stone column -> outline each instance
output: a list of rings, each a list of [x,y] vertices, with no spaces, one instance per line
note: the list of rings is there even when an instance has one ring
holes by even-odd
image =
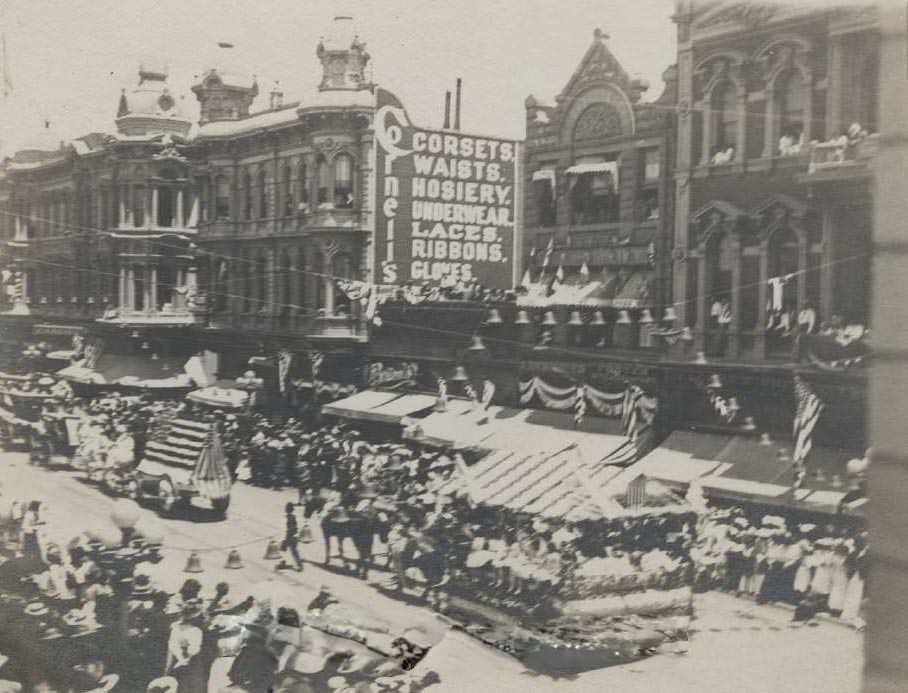
[[[153,265],[147,264],[145,268],[146,273],[145,278],[146,313],[153,314],[157,312],[157,268]]]
[[[184,192],[182,188],[177,190],[176,205],[176,217],[174,226],[178,228],[183,228],[185,224],[184,211]]]
[[[128,190],[127,186],[120,186],[119,195],[119,204],[118,227],[122,229],[126,226],[126,206],[124,196],[124,191]]]
[[[121,266],[119,273],[119,306],[120,310],[125,310],[128,305],[128,292],[127,288],[128,278],[128,272],[126,268]]]
[[[161,220],[159,218],[159,193],[157,185],[152,186],[151,205],[151,215],[149,219],[150,223],[150,226],[156,227],[160,225]]]
[[[798,268],[799,272],[797,276],[797,300],[796,311],[800,311],[803,307],[806,301],[807,285],[808,274],[807,274],[809,254],[809,242],[806,231],[802,230],[798,237],[799,238],[798,249]]]
[[[708,276],[711,272],[709,268],[708,254],[705,247],[697,257],[690,260],[698,263],[697,282],[697,317],[695,334],[697,347],[700,351],[705,349],[707,330],[709,326],[709,309],[710,305],[707,299],[707,289],[711,283]]]

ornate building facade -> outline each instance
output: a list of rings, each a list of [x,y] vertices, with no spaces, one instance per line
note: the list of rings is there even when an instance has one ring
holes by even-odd
[[[559,284],[582,284],[589,288],[560,301],[556,291],[549,302],[575,304],[585,321],[600,318],[611,327],[620,319],[650,324],[667,302],[669,279],[664,275],[667,231],[671,222],[672,196],[668,182],[673,164],[675,67],[665,70],[663,93],[653,101],[641,100],[650,85],[629,75],[606,46],[607,36],[597,28],[591,45],[552,106],[532,95],[526,99],[525,231],[524,248],[530,250],[526,265],[534,282],[551,283],[560,266]],[[604,340],[592,339],[602,348],[639,346],[638,339],[623,340],[607,327]]]
[[[876,143],[879,78],[879,22],[873,7],[809,8],[733,2],[713,3],[679,1],[675,17],[678,27],[678,144],[675,176],[674,297],[683,323],[692,329],[700,349],[713,356],[747,360],[788,359],[793,347],[785,329],[805,307],[815,311],[815,330],[825,323],[867,325],[869,313],[868,287],[872,197],[871,165]],[[716,304],[727,300],[725,335],[717,335]]]
[[[355,357],[365,339],[358,305],[338,289],[337,279],[370,279],[366,259],[371,227],[370,190],[372,87],[365,75],[369,57],[349,17],[336,17],[328,37],[316,47],[323,78],[298,103],[285,103],[277,85],[269,92],[267,110],[250,112],[260,88],[254,79],[218,66],[208,67],[191,87],[200,105],[200,122],[194,125],[183,112],[180,95],[170,92],[166,71],[142,66],[136,87],[120,95],[114,134],[92,133],[68,143],[41,141],[6,160],[0,170],[0,230],[7,281],[4,316],[8,336],[31,334],[32,327],[54,323],[56,333],[86,333],[106,338],[110,349],[152,353],[159,362],[168,350],[179,356],[205,349],[221,355],[220,374],[237,375],[251,356],[264,350],[321,351],[330,359]]]

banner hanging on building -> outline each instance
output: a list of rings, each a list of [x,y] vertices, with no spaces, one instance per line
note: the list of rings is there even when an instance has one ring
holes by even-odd
[[[519,152],[517,141],[475,136],[449,130],[440,131],[414,127],[398,98],[379,88],[376,97],[375,133],[376,143],[376,230],[375,235],[376,283],[400,285],[409,281],[438,285],[476,279],[485,287],[507,289],[516,284],[514,269],[516,265],[515,230]]]

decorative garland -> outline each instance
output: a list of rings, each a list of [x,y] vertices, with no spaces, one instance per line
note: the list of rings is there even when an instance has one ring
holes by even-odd
[[[553,386],[545,382],[541,377],[533,376],[528,380],[519,382],[520,394],[520,404],[527,406],[536,397],[548,408],[560,411],[577,410],[578,390],[582,392],[585,403],[590,405],[595,411],[604,416],[613,417],[623,416],[625,391],[610,393],[602,391],[587,383],[582,383],[564,388]],[[651,421],[657,407],[656,397],[640,397],[635,406]]]

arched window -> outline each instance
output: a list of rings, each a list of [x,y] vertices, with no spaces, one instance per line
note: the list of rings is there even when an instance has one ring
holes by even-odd
[[[231,215],[230,186],[226,176],[220,175],[215,178],[215,216],[217,220],[229,219]]]
[[[264,170],[261,170],[258,175],[258,191],[259,195],[258,216],[260,218],[266,218],[268,215],[268,183],[266,174]]]
[[[289,216],[293,214],[294,208],[294,195],[292,177],[292,172],[289,163],[283,167],[282,176],[283,216]]]
[[[335,207],[343,209],[350,209],[354,207],[353,184],[353,165],[352,158],[345,154],[341,154],[334,158],[334,203]]]
[[[318,189],[317,204],[320,205],[326,204],[329,200],[329,196],[330,176],[328,164],[323,157],[320,157],[317,166],[317,177]]]
[[[879,92],[880,87],[879,70],[879,55],[875,52],[866,58],[861,75],[860,119],[858,124],[869,133],[876,133],[878,128]]]
[[[243,188],[244,194],[243,198],[245,219],[249,220],[253,218],[253,214],[254,208],[253,201],[252,178],[250,174],[246,173],[243,179]]]
[[[737,90],[733,82],[728,81],[716,88],[713,99],[714,116],[716,120],[716,124],[713,153],[726,151],[732,147],[737,153],[738,147],[737,137],[738,119]]]
[[[780,126],[779,133],[781,137],[791,137],[797,144],[804,129],[805,118],[804,101],[804,83],[799,71],[793,70],[782,80],[779,92],[779,116]]]
[[[311,182],[310,171],[306,161],[302,160],[299,166],[298,176],[299,198],[299,204],[300,208],[308,206],[310,199]]]

